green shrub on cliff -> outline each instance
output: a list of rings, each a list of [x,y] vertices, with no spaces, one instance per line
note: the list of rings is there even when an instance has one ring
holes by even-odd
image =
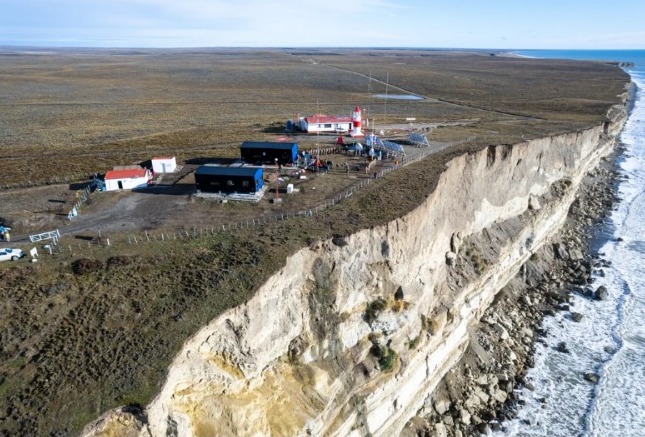
[[[384,311],[387,307],[387,302],[384,298],[380,297],[368,304],[365,313],[364,318],[367,323],[373,322],[378,316],[380,312]]]
[[[474,269],[476,274],[480,275],[485,271],[489,264],[478,248],[474,245],[471,244],[466,250],[465,253]]]
[[[395,351],[388,346],[384,346],[376,344],[374,344],[370,350],[370,351],[378,360],[379,367],[382,372],[388,372],[392,371],[396,362],[398,355]]]
[[[420,342],[422,336],[418,335],[407,343],[410,350],[416,349]]]

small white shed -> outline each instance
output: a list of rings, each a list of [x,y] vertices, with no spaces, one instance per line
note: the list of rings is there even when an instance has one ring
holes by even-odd
[[[175,172],[177,166],[176,163],[176,159],[173,155],[173,157],[158,157],[152,158],[152,169],[155,174],[160,173],[171,173]]]
[[[151,175],[148,169],[142,168],[141,169],[131,170],[133,169],[125,170],[112,170],[107,172],[105,178],[105,191],[111,191],[124,189],[145,188],[148,182],[151,178]]]

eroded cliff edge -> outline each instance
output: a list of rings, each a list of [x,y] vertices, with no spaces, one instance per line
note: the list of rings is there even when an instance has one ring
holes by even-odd
[[[316,243],[291,255],[282,269],[265,283],[250,301],[221,315],[188,341],[171,366],[164,387],[139,420],[122,413],[111,412],[87,428],[85,435],[274,436],[320,435],[337,436],[396,436],[468,345],[468,327],[482,315],[500,289],[517,273],[524,262],[561,226],[583,175],[610,152],[627,115],[624,105],[616,105],[608,113],[608,121],[590,129],[510,145],[492,146],[477,152],[456,157],[449,162],[434,192],[412,212],[385,225],[361,231],[347,237]],[[479,259],[470,274],[454,274],[453,259],[464,239],[484,231],[490,235],[490,250],[471,255]]]

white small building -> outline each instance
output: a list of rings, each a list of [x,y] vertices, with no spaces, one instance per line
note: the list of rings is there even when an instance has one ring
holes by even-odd
[[[173,157],[156,157],[151,159],[152,165],[152,169],[155,174],[162,173],[172,173],[176,171],[176,159],[173,155]]]
[[[349,116],[332,116],[320,114],[316,114],[306,117],[301,117],[299,120],[300,130],[310,133],[326,132],[330,133],[337,132],[349,132],[352,128],[352,118]]]
[[[105,191],[112,191],[126,189],[145,188],[151,178],[150,170],[143,168],[138,169],[116,170],[108,171],[105,176]]]

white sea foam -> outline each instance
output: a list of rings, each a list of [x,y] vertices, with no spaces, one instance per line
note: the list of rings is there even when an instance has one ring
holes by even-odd
[[[505,423],[506,431],[494,433],[495,436],[546,436],[633,437],[645,435],[645,306],[645,94],[645,75],[632,71],[632,78],[639,88],[634,108],[620,137],[628,149],[620,168],[629,178],[620,184],[619,191],[623,199],[611,217],[611,229],[613,236],[599,251],[614,264],[604,270],[605,276],[596,275],[593,287],[606,286],[610,297],[603,301],[594,301],[575,295],[571,310],[585,315],[580,323],[573,322],[563,313],[546,319],[542,325],[548,330],[547,346],[537,345],[534,366],[526,377],[535,385],[535,392],[524,389],[519,393],[527,404],[518,411],[518,418]],[[585,372],[593,372],[601,377],[596,385],[584,380]],[[563,341],[567,343],[570,354],[557,352],[554,346]]]

